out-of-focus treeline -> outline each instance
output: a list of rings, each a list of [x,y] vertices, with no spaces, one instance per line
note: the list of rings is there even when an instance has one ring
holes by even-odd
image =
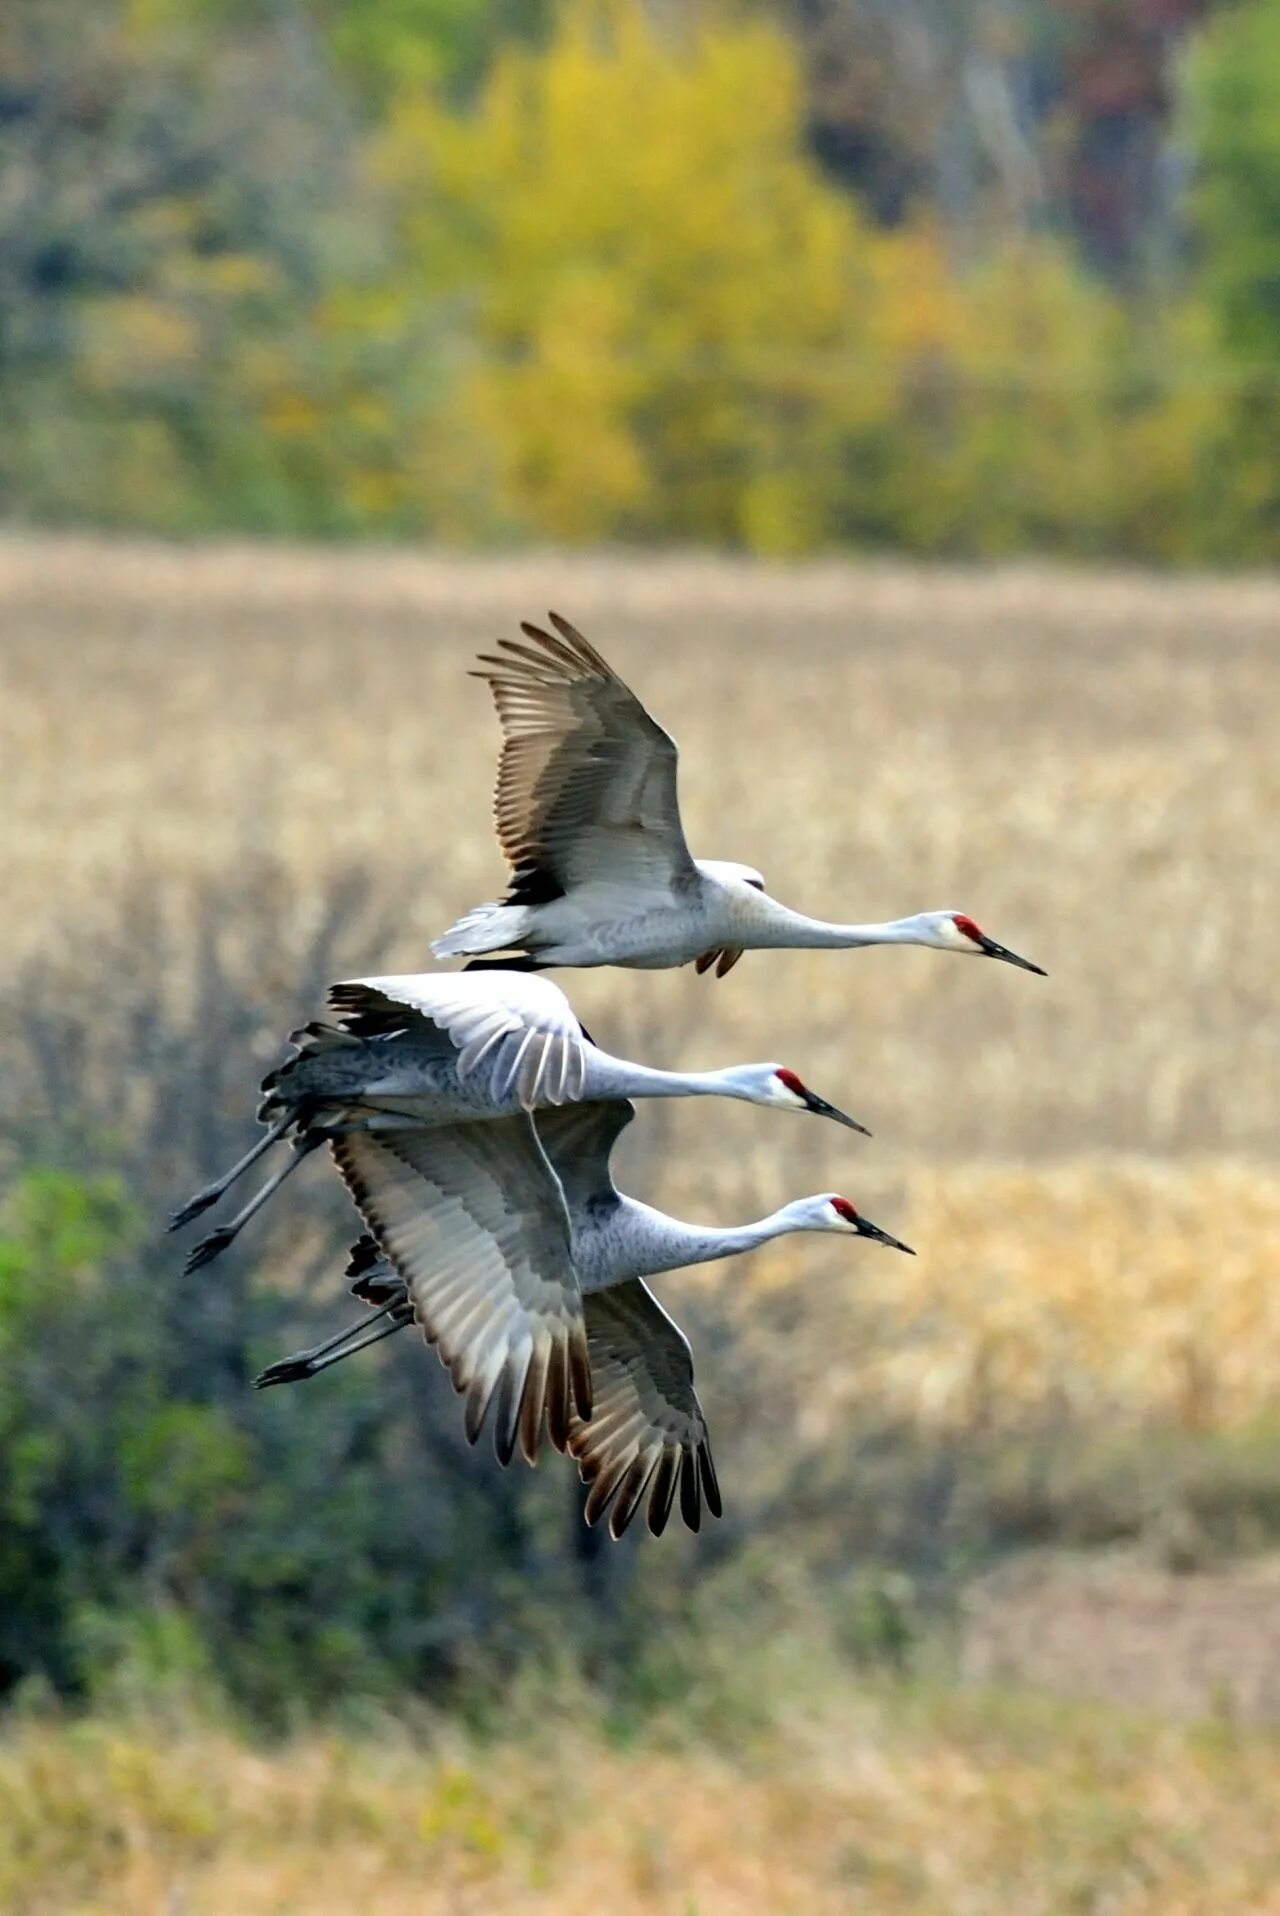
[[[1280,0],[1073,0],[799,0],[686,7],[628,0],[11,0],[0,15],[0,508],[12,517],[183,532],[231,527],[296,534],[723,543],[781,555],[847,544],[978,556],[1031,549],[1176,561],[1259,561],[1280,546]]]

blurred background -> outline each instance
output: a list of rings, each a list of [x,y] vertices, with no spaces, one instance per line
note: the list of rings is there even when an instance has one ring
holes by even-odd
[[[9,0],[0,17],[0,898],[0,1906],[24,1916],[580,1912],[1205,1916],[1280,1911],[1280,1308],[1275,1130],[1280,501],[1280,0],[647,0]],[[727,1511],[701,1535],[601,1541],[562,1460],[506,1471],[467,1447],[447,1376],[410,1336],[295,1389],[254,1393],[261,1365],[347,1320],[341,1270],[353,1227],[335,1177],[314,1160],[219,1264],[186,1279],[166,1215],[251,1141],[256,1084],[335,977],[424,965],[430,936],[502,883],[488,816],[498,732],[472,654],[552,606],[581,625],[681,741],[684,815],[695,850],[756,863],[787,903],[841,920],[953,907],[1049,969],[1049,980],[918,951],[755,954],[721,984],[683,973],[564,975],[577,1009],[610,1049],[672,1067],[775,1057],[872,1126],[874,1142],[728,1105],[645,1110],[618,1153],[624,1188],[685,1216],[729,1223],[815,1189],[843,1191],[921,1255],[812,1238],[661,1285],[693,1343]]]

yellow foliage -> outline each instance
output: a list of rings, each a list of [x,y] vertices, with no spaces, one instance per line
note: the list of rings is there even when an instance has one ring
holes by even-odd
[[[471,106],[452,105],[438,48],[413,25],[418,10],[342,8],[333,43],[376,84],[329,222],[312,205],[296,238],[308,267],[249,220],[221,247],[207,194],[179,186],[127,212],[127,253],[145,264],[128,291],[93,294],[79,363],[46,403],[85,415],[92,456],[53,461],[38,427],[10,453],[81,516],[326,532],[389,528],[470,543],[527,534],[580,544],[610,540],[731,545],[785,558],[824,548],[875,545],[970,557],[1038,549],[1189,559],[1235,553],[1262,538],[1275,458],[1264,433],[1240,430],[1240,395],[1221,379],[1227,345],[1204,302],[1184,301],[1145,320],[1054,241],[1011,233],[975,262],[959,262],[927,213],[881,231],[809,152],[798,49],[765,10],[656,8],[640,0],[562,0],[546,45],[501,35]],[[127,58],[202,65],[204,40],[175,0],[123,0],[116,31]],[[155,485],[142,446],[159,442]],[[272,351],[286,370],[262,378]]]
[[[1174,1423],[1186,1429],[1230,1430],[1273,1414],[1280,1361],[1280,1178],[1251,1166],[1225,1162],[1168,1164],[1112,1159],[1040,1168],[951,1167],[914,1176],[904,1231],[923,1253],[913,1260],[867,1262],[856,1293],[807,1283],[802,1327],[814,1438],[837,1429],[848,1414],[905,1417],[926,1427],[976,1432],[1015,1429],[1047,1413],[1081,1422]],[[780,1261],[772,1282],[791,1271],[803,1279],[802,1260]],[[846,1367],[830,1363],[835,1348],[854,1354]]]
[[[400,206],[400,267],[429,298],[452,292],[468,301],[475,359],[454,393],[455,432],[491,447],[504,509],[514,522],[563,540],[694,537],[787,556],[847,539],[899,539],[924,550],[1002,551],[1063,536],[1084,551],[1105,545],[1122,522],[1175,552],[1193,535],[1197,471],[1182,442],[1209,429],[1204,414],[1125,390],[1134,329],[1117,301],[1050,242],[1024,239],[965,274],[926,218],[889,234],[869,226],[850,197],[828,185],[805,150],[796,52],[776,27],[754,18],[679,28],[636,0],[569,0],[547,49],[503,49],[473,111],[454,113],[417,88],[393,103],[375,161]]]
[[[772,406],[783,462],[799,466],[817,423],[817,395],[795,369],[847,346],[856,313],[856,266],[868,240],[851,205],[823,184],[801,151],[799,78],[788,42],[761,21],[671,37],[633,0],[583,4],[566,7],[558,36],[544,55],[512,47],[500,54],[474,114],[455,117],[419,95],[400,100],[381,148],[380,167],[405,200],[405,237],[427,284],[460,286],[473,296],[480,362],[462,398],[480,430],[494,437],[510,508],[552,535],[575,539],[685,529],[724,538],[793,544],[783,480],[761,465],[760,416]]]

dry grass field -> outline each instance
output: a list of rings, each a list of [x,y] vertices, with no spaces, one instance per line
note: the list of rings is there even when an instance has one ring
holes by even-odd
[[[735,1341],[699,1380],[733,1496],[765,1498],[780,1456],[811,1458],[810,1524],[854,1492],[862,1455],[847,1433],[870,1410],[981,1447],[1047,1419],[1142,1445],[1144,1431],[1233,1443],[1271,1417],[1280,1362],[1280,1176],[1273,1164],[1280,1035],[1273,943],[1279,918],[1280,662],[1275,583],[826,565],[785,570],[716,560],[522,557],[501,561],[225,547],[169,548],[10,536],[0,546],[0,755],[7,803],[0,866],[8,971],[35,963],[105,1020],[132,980],[101,973],[155,929],[123,922],[138,873],[151,875],[180,934],[192,880],[281,861],[300,940],[336,872],[360,864],[397,917],[380,968],[424,966],[429,935],[503,882],[487,819],[497,731],[484,690],[465,676],[473,652],[551,605],[582,625],[680,739],[685,820],[696,852],[757,862],[779,897],[822,916],[868,919],[951,905],[1049,969],[1049,979],[919,951],[752,955],[722,984],[684,973],[566,977],[576,1006],[601,1041],[663,1064],[777,1057],[871,1125],[875,1142],[734,1107],[655,1110],[625,1140],[623,1182],[655,1202],[721,1221],[811,1189],[842,1189],[921,1252],[915,1263],[815,1241],[669,1287]],[[1276,1746],[1264,1739],[1022,1704],[834,1688],[825,1680],[741,1752],[604,1745],[573,1710],[542,1746],[308,1740],[271,1756],[220,1734],[15,1725],[0,1749],[0,1905],[35,1916],[444,1911],[898,1912],[1219,1916],[1280,1911]],[[302,1012],[287,937],[265,959],[275,1020],[245,1067],[245,1099],[277,1039]]]
[[[1272,945],[1280,894],[1272,837],[1280,805],[1280,652],[1273,585],[1008,571],[954,574],[840,566],[780,570],[721,561],[522,558],[496,562],[224,548],[154,548],[10,537],[0,545],[0,760],[6,771],[6,828],[0,848],[8,956],[76,947],[90,975],[93,930],[126,876],[145,866],[175,880],[233,865],[248,845],[279,852],[304,888],[339,863],[364,860],[396,899],[401,931],[387,965],[423,964],[429,934],[502,881],[487,820],[497,732],[484,689],[464,676],[474,650],[553,604],[583,625],[680,738],[685,819],[696,851],[757,861],[779,897],[831,917],[880,918],[930,906],[956,906],[1048,968],[1050,981],[919,951],[755,956],[720,985],[682,974],[576,979],[584,1014],[620,1040],[641,1021],[661,1056],[777,1053],[846,1098],[878,1133],[866,1163],[1060,1159],[1087,1153],[1267,1155],[1280,1050]]]
[[[738,1108],[663,1108],[623,1142],[633,1183],[656,1201],[721,1218],[821,1184],[847,1192],[919,1244],[915,1267],[803,1251],[818,1298],[820,1396],[833,1390],[828,1337],[874,1287],[876,1316],[898,1295],[901,1337],[884,1388],[917,1391],[931,1416],[1061,1392],[1169,1410],[1191,1423],[1254,1416],[1280,1365],[1280,1311],[1266,1277],[1280,1249],[1280,1188],[1272,1177],[1280,1039],[1273,945],[1280,914],[1277,594],[1273,582],[815,566],[790,570],[716,560],[520,557],[502,561],[230,547],[172,548],[10,537],[0,547],[0,761],[8,773],[0,871],[10,966],[31,955],[93,996],[95,941],[117,931],[122,890],[141,870],[169,888],[176,913],[194,876],[235,873],[253,851],[283,860],[304,922],[334,868],[362,865],[396,916],[384,968],[423,966],[430,934],[503,881],[487,820],[497,731],[484,689],[465,675],[474,651],[552,604],[581,623],[680,738],[685,816],[695,850],[757,862],[781,898],[821,914],[864,919],[953,905],[1049,969],[1049,980],[922,951],[754,954],[721,984],[679,974],[577,974],[573,1000],[601,1040],[664,1064],[769,1055],[790,1063],[875,1130],[871,1146]],[[748,1298],[798,1266],[793,1245],[734,1272],[731,1287]],[[301,1010],[285,951],[270,984],[282,1032]]]
[[[493,1746],[447,1732],[422,1743],[387,1725],[377,1738],[307,1737],[271,1751],[256,1750],[217,1730],[157,1731],[108,1723],[17,1729],[0,1748],[0,1902],[11,1916],[347,1916],[355,1908],[395,1916],[920,1916],[1268,1916],[1280,1912],[1279,1744],[1225,1728],[1187,1729],[1096,1707],[1088,1710],[999,1695],[830,1689],[738,1756],[655,1739],[643,1748],[610,1747],[576,1715],[543,1713],[538,1729]]]

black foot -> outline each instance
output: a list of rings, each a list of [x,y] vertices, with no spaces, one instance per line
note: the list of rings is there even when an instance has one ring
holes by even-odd
[[[260,1389],[307,1379],[316,1374],[312,1359],[305,1357],[290,1357],[275,1362],[263,1370],[255,1380],[255,1388]]]
[[[169,1232],[177,1231],[202,1213],[216,1202],[222,1193],[218,1188],[207,1187],[196,1194],[182,1207],[173,1214],[167,1228]]]
[[[234,1241],[236,1233],[231,1226],[220,1227],[198,1242],[189,1254],[184,1267],[184,1274],[189,1275],[213,1261]]]

